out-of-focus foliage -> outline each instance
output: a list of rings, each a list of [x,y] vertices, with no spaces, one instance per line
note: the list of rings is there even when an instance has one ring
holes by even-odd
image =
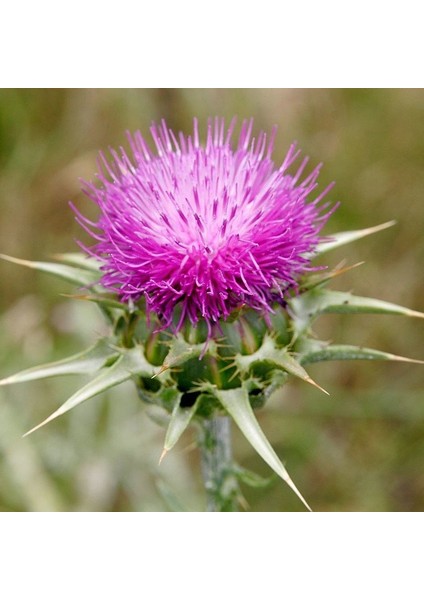
[[[423,310],[424,208],[424,91],[416,90],[4,90],[0,92],[0,253],[41,261],[54,253],[75,251],[75,238],[88,240],[75,223],[68,203],[70,199],[87,215],[96,211],[79,191],[79,178],[93,178],[97,150],[126,144],[125,129],[146,131],[151,121],[164,117],[174,129],[190,130],[193,115],[203,123],[208,115],[254,117],[257,130],[279,125],[275,160],[282,160],[289,143],[295,139],[314,164],[323,159],[322,184],[337,180],[329,198],[342,204],[327,226],[327,232],[371,226],[395,218],[397,226],[325,256],[332,268],[345,258],[351,264],[364,260],[366,264],[343,275],[334,287]],[[0,388],[0,510],[203,510],[198,456],[193,444],[193,433],[188,431],[159,467],[164,431],[150,420],[131,385],[126,384],[88,403],[23,440],[20,436],[54,410],[84,380],[70,377]],[[310,365],[310,374],[332,394],[328,398],[305,385],[290,383],[258,415],[262,426],[314,510],[423,510],[424,504],[424,370],[420,365],[355,362]],[[106,327],[95,306],[64,297],[74,291],[70,285],[11,264],[0,263],[0,377],[35,364],[57,359],[87,347]],[[319,326],[320,337],[348,344],[361,344],[416,358],[424,359],[424,324],[400,316],[326,316]],[[276,483],[264,489],[245,489],[251,511],[302,510],[300,502],[286,488]],[[267,477],[270,471],[235,430],[236,454],[242,465]]]

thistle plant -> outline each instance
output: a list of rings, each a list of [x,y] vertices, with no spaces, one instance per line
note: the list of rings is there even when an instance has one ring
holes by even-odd
[[[239,482],[256,483],[258,478],[235,463],[231,450],[230,418],[234,421],[260,456],[292,489],[309,508],[256,420],[255,411],[263,407],[269,397],[292,376],[316,387],[318,393],[327,393],[308,374],[305,367],[312,362],[339,360],[381,360],[421,362],[361,346],[334,344],[318,339],[311,328],[318,317],[330,313],[380,313],[422,318],[424,314],[384,301],[328,289],[328,284],[348,267],[329,268],[318,263],[326,252],[391,226],[393,222],[365,229],[322,236],[320,232],[337,205],[324,200],[333,185],[317,192],[320,165],[307,172],[307,161],[293,143],[279,169],[271,159],[275,131],[252,138],[253,120],[243,122],[237,143],[233,144],[235,121],[226,129],[223,119],[209,120],[205,143],[201,143],[196,119],[192,136],[175,135],[164,122],[150,129],[156,149],[152,151],[140,132],[128,136],[131,153],[111,151],[111,160],[100,154],[97,182],[83,182],[83,191],[98,207],[98,221],[91,221],[73,207],[78,222],[96,242],[90,247],[80,244],[83,252],[57,255],[54,262],[31,262],[1,255],[7,260],[60,277],[79,287],[75,298],[97,303],[109,325],[110,333],[83,352],[60,361],[25,370],[0,381],[3,385],[67,374],[90,374],[93,378],[26,436],[92,397],[127,380],[132,380],[142,402],[156,407],[155,416],[166,425],[162,458],[174,447],[189,424],[197,429],[208,511],[232,511],[243,505]]]

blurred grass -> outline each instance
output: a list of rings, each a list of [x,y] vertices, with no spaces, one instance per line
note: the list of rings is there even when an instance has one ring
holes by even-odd
[[[0,90],[0,252],[30,259],[43,259],[56,252],[74,251],[76,238],[86,239],[74,221],[68,202],[72,200],[88,214],[93,209],[80,193],[78,179],[93,177],[97,150],[125,144],[125,129],[147,131],[150,122],[165,117],[172,128],[190,130],[193,115],[203,122],[210,115],[254,117],[256,130],[279,124],[275,160],[280,163],[288,146],[295,138],[314,164],[323,160],[322,187],[334,179],[337,184],[329,199],[342,202],[325,231],[365,227],[396,218],[397,226],[327,256],[332,267],[345,258],[352,264],[365,259],[366,264],[337,280],[337,288],[377,297],[424,311],[422,266],[424,258],[424,92],[420,90],[212,90],[109,90],[77,89],[73,90]],[[158,469],[163,431],[149,420],[130,385],[95,399],[24,440],[20,436],[62,402],[78,386],[78,378],[61,379],[0,389],[0,510],[122,510],[203,510],[198,460],[190,431]],[[328,399],[306,386],[291,384],[259,414],[262,424],[295,481],[315,510],[353,510],[416,511],[424,509],[424,372],[421,366],[357,362],[312,365],[310,374],[332,394]],[[105,327],[95,308],[67,300],[60,294],[72,292],[69,286],[17,266],[0,263],[0,376],[77,351],[88,345]],[[393,317],[340,316],[324,318],[317,328],[321,336],[346,343],[358,343],[413,357],[424,358],[424,323]],[[301,506],[289,489],[277,482],[265,490],[244,490],[252,511],[301,510]],[[267,476],[269,470],[235,431],[236,453],[243,465]]]

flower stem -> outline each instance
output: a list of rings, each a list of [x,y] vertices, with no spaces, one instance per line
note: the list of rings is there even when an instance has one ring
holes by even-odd
[[[207,503],[207,511],[214,512],[230,512],[238,510],[240,494],[235,472],[232,456],[231,433],[231,425],[229,417],[219,416],[203,420],[199,440],[199,445],[201,452],[201,465]]]

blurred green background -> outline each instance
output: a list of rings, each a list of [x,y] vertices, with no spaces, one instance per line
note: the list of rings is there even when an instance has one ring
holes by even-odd
[[[333,267],[345,258],[350,265],[362,260],[366,263],[337,280],[333,287],[396,302],[424,312],[424,284],[422,274],[424,258],[424,90],[216,89],[106,89],[0,90],[0,252],[22,258],[45,259],[57,252],[75,251],[75,239],[88,240],[75,222],[67,202],[71,200],[88,215],[95,210],[80,192],[79,178],[93,178],[98,150],[126,145],[125,130],[141,129],[146,135],[151,121],[165,117],[172,128],[190,131],[193,115],[204,123],[208,115],[255,117],[255,131],[279,125],[274,159],[280,164],[289,144],[296,139],[313,164],[324,161],[321,185],[337,180],[329,199],[342,202],[325,231],[367,227],[396,218],[397,226],[327,255],[326,262]],[[90,401],[27,438],[20,436],[61,404],[79,386],[77,376],[0,388],[0,511],[133,511],[204,510],[199,463],[192,430],[187,433],[159,468],[163,431],[150,420],[130,384]],[[310,366],[311,376],[332,393],[329,398],[298,382],[289,384],[258,415],[263,428],[304,496],[317,511],[420,511],[424,509],[424,366],[360,361]],[[83,349],[105,329],[96,307],[70,300],[71,286],[15,265],[0,262],[0,376]],[[424,360],[424,322],[391,316],[327,316],[315,327],[322,337],[345,343],[356,343]],[[304,510],[293,493],[277,480],[265,489],[243,488],[251,511]],[[233,431],[236,456],[242,465],[267,477],[271,472],[237,431]]]

